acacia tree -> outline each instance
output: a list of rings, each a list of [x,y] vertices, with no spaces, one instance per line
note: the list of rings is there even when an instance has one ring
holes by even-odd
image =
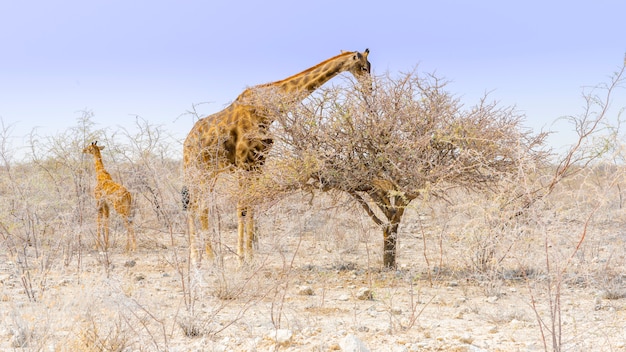
[[[389,76],[373,77],[371,89],[355,84],[351,87],[333,87],[322,90],[302,103],[290,106],[272,103],[266,105],[278,107],[268,112],[277,123],[274,139],[274,165],[265,173],[276,188],[316,187],[325,191],[332,190],[344,192],[352,197],[383,231],[383,265],[388,268],[396,268],[396,245],[399,225],[408,205],[418,197],[444,197],[450,188],[459,187],[470,190],[483,191],[493,190],[508,181],[513,182],[520,169],[532,167],[544,160],[546,154],[540,151],[546,134],[535,135],[521,127],[524,118],[509,107],[502,108],[483,99],[467,110],[455,97],[445,90],[446,82],[432,75],[421,77],[412,72],[395,78]]]

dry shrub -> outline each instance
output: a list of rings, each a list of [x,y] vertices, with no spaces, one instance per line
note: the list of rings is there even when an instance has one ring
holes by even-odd
[[[239,321],[245,326],[248,312],[263,302],[276,327],[294,324],[302,313],[291,309],[288,292],[311,276],[318,285],[315,298],[318,310],[333,312],[326,295],[350,274],[376,284],[373,266],[392,267],[396,263],[370,240],[384,228],[404,261],[396,273],[412,284],[425,276],[478,284],[484,295],[499,296],[510,280],[527,283],[544,341],[559,348],[561,335],[581,339],[574,325],[560,326],[560,291],[571,286],[600,290],[600,301],[624,298],[624,235],[618,230],[625,220],[621,187],[624,183],[623,143],[616,142],[614,158],[589,163],[608,149],[602,139],[585,139],[597,119],[574,117],[582,142],[554,163],[544,163],[546,155],[540,148],[544,135],[534,135],[522,128],[523,117],[513,110],[484,100],[467,109],[445,90],[445,82],[411,73],[397,78],[375,77],[372,92],[362,91],[360,87],[323,89],[299,106],[276,105],[275,142],[264,169],[242,193],[233,176],[220,181],[210,201],[215,205],[215,246],[219,260],[196,272],[188,266],[184,215],[180,207],[180,141],[170,141],[160,129],[137,118],[137,132],[95,128],[86,112],[76,127],[50,138],[32,136],[32,149],[26,160],[15,161],[6,145],[7,137],[0,137],[0,248],[5,278],[3,300],[19,302],[21,309],[16,311],[14,348],[22,346],[35,350],[55,344],[61,337],[52,333],[71,331],[66,350],[75,350],[168,349],[171,338],[213,337]],[[89,286],[89,279],[102,274],[102,268],[91,266],[102,254],[91,251],[95,228],[95,209],[91,193],[95,180],[91,160],[84,159],[79,151],[95,139],[107,145],[105,156],[109,170],[136,195],[138,210],[135,219],[141,256],[120,259],[120,249],[114,248],[106,264],[106,274],[123,283],[133,279],[131,261],[157,260],[161,265],[150,269],[172,273],[176,288],[171,293],[181,304],[164,312],[134,281],[122,295],[135,303],[102,307],[68,295],[60,299],[53,295],[66,292],[58,285]],[[258,209],[259,252],[254,262],[238,272],[235,257],[235,204],[242,199]],[[81,304],[92,304],[94,312],[113,311],[113,323],[72,321],[81,314]],[[390,313],[402,287],[399,281],[381,281],[376,292],[383,293]],[[113,215],[113,233],[123,236],[123,229]],[[520,319],[515,311],[492,320]],[[417,303],[410,304],[413,319],[420,315]],[[43,306],[50,298],[60,301],[49,309]],[[31,307],[39,320],[27,320]],[[218,319],[228,313],[229,322]]]
[[[119,321],[111,327],[107,327],[103,324],[99,324],[92,320],[85,323],[77,333],[74,339],[70,339],[59,351],[74,351],[97,352],[107,351],[116,352],[123,352],[132,344],[130,331],[124,328],[121,321]]]
[[[373,78],[373,90],[359,86],[349,89],[335,88],[323,89],[303,103],[285,107],[268,98],[267,106],[278,106],[272,119],[278,122],[274,146],[271,152],[274,161],[268,161],[263,178],[257,184],[265,185],[263,194],[277,194],[293,188],[311,188],[340,191],[350,196],[383,231],[383,262],[385,267],[392,268],[396,266],[396,243],[399,225],[407,207],[415,199],[445,198],[451,189],[459,188],[472,191],[491,192],[507,188],[507,199],[502,199],[503,204],[510,203],[516,194],[520,172],[528,173],[546,161],[547,153],[541,150],[545,134],[534,135],[522,127],[522,117],[512,108],[503,108],[485,99],[467,110],[445,88],[445,82],[434,76],[422,77],[412,72],[395,78],[389,76]]]

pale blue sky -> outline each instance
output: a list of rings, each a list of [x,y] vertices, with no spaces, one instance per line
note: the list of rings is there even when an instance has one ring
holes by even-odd
[[[13,137],[25,136],[37,125],[39,135],[53,135],[75,124],[80,110],[92,110],[99,127],[133,128],[136,115],[161,126],[182,139],[193,125],[191,116],[178,117],[197,103],[200,113],[209,114],[220,110],[248,86],[278,80],[299,72],[345,50],[363,50],[369,47],[373,73],[408,71],[418,65],[418,72],[433,72],[452,81],[449,90],[461,97],[466,104],[473,104],[486,92],[504,105],[515,105],[527,117],[526,125],[537,131],[541,128],[559,131],[551,140],[557,147],[573,142],[564,124],[551,125],[560,116],[582,112],[581,87],[604,82],[622,64],[626,50],[626,1],[451,1],[342,1],[338,0],[288,1],[187,0],[175,1],[152,0],[4,1],[0,3],[0,116],[6,124],[13,124]],[[621,89],[613,105],[626,106],[626,91]]]

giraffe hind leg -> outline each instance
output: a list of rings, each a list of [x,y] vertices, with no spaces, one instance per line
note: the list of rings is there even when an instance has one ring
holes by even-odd
[[[212,240],[209,234],[210,233],[209,228],[209,211],[208,207],[203,207],[199,210],[200,212],[200,222],[201,226],[202,240],[204,243],[204,250],[209,260],[214,260],[215,256],[212,246]]]
[[[98,241],[97,245],[100,245],[103,250],[108,250],[109,246],[109,218],[110,212],[108,204],[104,201],[98,209],[98,226],[102,233],[102,242],[100,242],[100,231],[98,233]]]
[[[103,235],[103,222],[102,224],[103,218],[102,209],[98,207],[97,212],[97,218],[96,237],[96,241],[94,247],[95,251],[103,247],[102,239]]]
[[[188,219],[189,248],[189,256],[190,262],[199,266],[201,261],[201,253],[198,253],[197,244],[197,239],[195,227],[195,209],[187,209],[188,213],[187,215]]]
[[[197,178],[198,182],[194,185],[193,181],[190,186],[183,188],[183,208],[187,211],[188,225],[190,262],[199,267],[203,256],[203,249],[210,261],[215,259],[215,253],[212,244],[213,240],[209,230],[210,226],[209,218],[210,212],[210,203],[208,199],[212,193],[214,182],[214,174]],[[199,229],[197,226],[197,220],[199,223]]]
[[[253,228],[253,217],[252,210],[246,206],[238,205],[237,211],[238,221],[238,232],[237,253],[240,266],[246,263],[250,263],[252,261],[253,253],[253,237],[254,233]]]
[[[133,206],[131,194],[129,192],[125,192],[124,198],[120,208],[122,208],[118,212],[123,218],[127,233],[126,252],[136,251],[136,239],[133,224],[134,207]]]
[[[245,254],[246,258],[245,258],[247,262],[251,262],[253,255],[253,251],[254,229],[254,223],[253,212],[251,208],[247,208],[246,215],[246,223]]]
[[[136,239],[134,231],[132,222],[130,221],[129,217],[125,217],[124,219],[125,225],[127,232],[127,238],[126,251],[128,252],[135,251],[136,249]]]
[[[209,260],[213,260],[215,256],[211,243],[211,241],[208,237],[209,220],[208,219],[208,208],[199,206],[195,201],[191,201],[187,209],[189,241],[190,261],[194,264],[199,267],[203,256],[201,247],[198,243],[200,240],[204,245],[204,251],[209,259]],[[196,225],[196,217],[199,217],[200,227],[200,234],[198,233]]]
[[[237,208],[238,228],[237,250],[237,254],[240,266],[244,265],[244,242],[245,220],[246,212],[244,208],[239,204]]]

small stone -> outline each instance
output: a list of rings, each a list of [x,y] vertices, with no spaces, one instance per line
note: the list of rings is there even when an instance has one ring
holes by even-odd
[[[130,268],[135,266],[136,265],[136,261],[134,260],[129,260],[124,263],[124,267],[126,267]]]
[[[594,304],[597,305],[601,305],[602,303],[602,298],[600,297],[595,297],[594,300]]]
[[[332,351],[340,351],[341,349],[340,345],[336,343],[332,343],[329,347],[329,350]]]
[[[285,329],[278,329],[274,331],[268,337],[272,340],[278,345],[281,346],[287,346],[291,344],[292,336],[293,338],[293,333],[291,330]]]
[[[305,295],[310,296],[314,294],[313,288],[310,286],[299,286],[297,289],[297,294],[300,295]]]
[[[341,340],[339,344],[343,352],[368,352],[370,351],[360,339],[356,336],[352,334],[349,334]]]
[[[220,341],[215,347],[214,345],[214,350],[217,352],[223,352],[227,351],[230,340],[228,337],[226,337]]]
[[[463,297],[458,299],[454,302],[453,306],[456,308],[460,307],[463,304],[467,302],[466,298]]]
[[[361,287],[363,288],[359,289],[356,295],[357,299],[362,300],[369,300],[373,299],[373,295],[370,289],[366,287]]]
[[[459,309],[453,317],[455,318],[453,319],[463,319],[464,314],[465,310],[463,309]]]
[[[467,334],[463,334],[459,339],[459,341],[463,343],[470,344],[474,341],[474,339],[471,335]]]

